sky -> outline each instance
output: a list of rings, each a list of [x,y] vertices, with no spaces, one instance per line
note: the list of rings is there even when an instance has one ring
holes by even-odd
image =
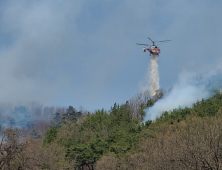
[[[148,0],[83,0],[79,1],[65,0],[0,0],[0,102],[20,104],[34,101],[51,106],[72,106],[76,108],[81,106],[90,111],[103,108],[107,110],[116,102],[122,104],[141,91],[141,84],[146,84],[147,78],[147,72],[150,62],[149,53],[142,53],[142,47],[135,43],[150,43],[147,37],[157,41],[159,40],[172,39],[172,41],[160,45],[159,66],[160,85],[162,89],[168,89],[174,86],[182,72],[205,72],[209,70],[221,68],[222,52],[222,0],[216,0],[170,0],[166,1]]]

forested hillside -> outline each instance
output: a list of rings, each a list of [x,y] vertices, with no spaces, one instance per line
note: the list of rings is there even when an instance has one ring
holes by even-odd
[[[33,128],[28,136],[26,131],[16,128],[2,129],[2,137],[0,159],[0,169],[33,169],[54,170],[67,169],[72,170],[91,169],[105,170],[109,169],[113,170],[170,169],[222,169],[222,133],[221,129],[222,125],[222,93],[217,93],[212,97],[206,100],[197,101],[192,108],[182,108],[178,107],[171,111],[164,111],[161,116],[154,121],[149,120],[143,123],[144,114],[143,110],[150,107],[158,100],[165,96],[162,90],[159,95],[152,98],[145,94],[139,94],[123,104],[114,104],[108,112],[103,109],[98,110],[93,113],[84,113],[75,109],[71,106],[63,113],[57,112],[53,117],[50,127],[45,135],[41,136],[37,130]]]

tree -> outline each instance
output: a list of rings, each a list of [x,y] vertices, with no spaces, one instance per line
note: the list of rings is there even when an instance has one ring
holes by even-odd
[[[82,116],[82,112],[77,112],[76,109],[71,106],[70,105],[66,112],[67,113],[63,114],[62,122],[63,121],[64,122],[68,121],[69,122],[73,122],[73,123],[77,122],[80,117]]]
[[[19,165],[14,164],[22,152],[27,142],[23,141],[22,131],[18,129],[14,129],[10,128],[11,129],[2,129],[1,133],[0,152],[0,169],[5,169],[9,170],[14,169],[19,169]]]
[[[45,138],[43,142],[45,146],[45,144],[47,144],[51,143],[56,137],[58,132],[58,130],[56,126],[52,126],[47,132]]]

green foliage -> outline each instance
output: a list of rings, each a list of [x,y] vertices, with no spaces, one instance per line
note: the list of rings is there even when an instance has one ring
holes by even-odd
[[[97,111],[93,114],[88,114],[85,120],[81,125],[81,129],[84,131],[85,129],[89,129],[93,131],[94,132],[98,132],[105,128],[109,123],[110,122],[109,118],[109,114],[102,109]]]
[[[52,121],[51,123],[52,125],[58,127],[56,128],[60,128],[63,124],[70,123],[76,123],[81,116],[82,116],[82,112],[79,111],[78,113],[75,108],[71,106],[70,105],[66,111],[66,113],[61,115],[61,114],[57,112],[54,116]]]
[[[78,112],[75,110],[76,109],[71,106],[69,106],[69,108],[67,110],[66,114],[62,115],[64,116],[66,121],[69,121],[74,123],[78,121],[77,120],[82,116],[82,113],[80,112]]]
[[[125,104],[121,105],[114,104],[109,113],[103,110],[98,110],[93,114],[87,114],[83,122],[79,123],[74,122],[70,124],[63,124],[59,131],[59,135],[56,140],[63,146],[67,149],[66,159],[70,160],[75,159],[77,164],[81,166],[95,163],[99,158],[108,153],[112,152],[119,156],[126,154],[133,148],[137,148],[139,132],[142,130],[138,128],[140,123],[139,119],[131,118],[129,103],[127,101]],[[49,131],[47,133],[45,141],[50,141],[48,135]]]
[[[150,98],[147,102],[147,106],[149,107],[153,106],[155,102],[151,99]]]
[[[62,116],[60,114],[56,114],[54,118],[54,122],[61,125],[61,129],[54,126],[47,132],[44,140],[44,144],[49,144],[55,139],[60,145],[66,149],[66,160],[75,160],[77,165],[82,168],[85,166],[92,165],[99,159],[105,155],[112,153],[117,157],[121,158],[134,152],[138,152],[142,150],[140,145],[141,141],[154,140],[158,135],[158,133],[167,131],[168,128],[181,123],[191,117],[209,117],[217,115],[222,108],[222,94],[217,93],[212,97],[206,100],[197,101],[191,109],[187,107],[183,108],[179,107],[170,111],[164,111],[160,117],[154,121],[149,120],[141,124],[141,120],[132,116],[129,101],[121,105],[115,103],[111,108],[109,112],[104,111],[104,109],[98,110],[94,113],[81,118],[82,114],[78,112],[71,106],[67,109],[67,113]],[[146,103],[142,103],[140,106],[139,114],[144,114],[143,109],[153,105],[157,99],[149,99]]]
[[[58,131],[58,130],[56,126],[52,126],[47,132],[43,142],[44,145],[49,144],[56,138]]]
[[[68,148],[67,152],[66,157],[70,159],[71,158],[75,158],[77,163],[77,164],[81,165],[82,164],[86,164],[90,163],[92,164],[96,162],[101,156],[108,152],[108,143],[104,140],[97,138],[98,139],[93,139],[91,140],[87,143],[81,145],[73,146],[69,148]]]
[[[179,122],[186,119],[186,116],[191,114],[191,111],[192,109],[185,107],[184,109],[180,108],[176,109],[173,109],[173,111],[169,112],[166,111],[162,113],[162,114],[159,119],[158,117],[156,120],[156,122],[160,122],[164,123],[166,122],[170,124],[172,124],[176,122]]]
[[[149,120],[145,122],[145,126],[148,127],[149,127],[152,122],[153,121]]]
[[[56,124],[60,122],[61,118],[61,117],[60,113],[57,112],[54,117],[53,119],[53,123],[55,123]]]

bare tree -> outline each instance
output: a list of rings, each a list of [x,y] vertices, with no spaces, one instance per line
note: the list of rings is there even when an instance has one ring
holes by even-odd
[[[216,169],[214,170],[222,169],[222,119],[219,117],[215,117],[213,118],[206,118],[203,120],[200,118],[193,118],[190,122],[173,126],[169,126],[166,133],[160,133],[153,142],[148,144],[145,149],[148,154],[152,156],[152,162],[150,162],[150,166],[154,169],[208,169]]]
[[[0,169],[5,169],[9,170],[12,169],[16,169],[12,165],[17,158],[23,150],[26,144],[22,139],[23,138],[22,131],[18,129],[14,129],[10,128],[11,129],[4,129],[1,131],[1,135],[0,152]],[[18,168],[17,166],[16,168]]]

